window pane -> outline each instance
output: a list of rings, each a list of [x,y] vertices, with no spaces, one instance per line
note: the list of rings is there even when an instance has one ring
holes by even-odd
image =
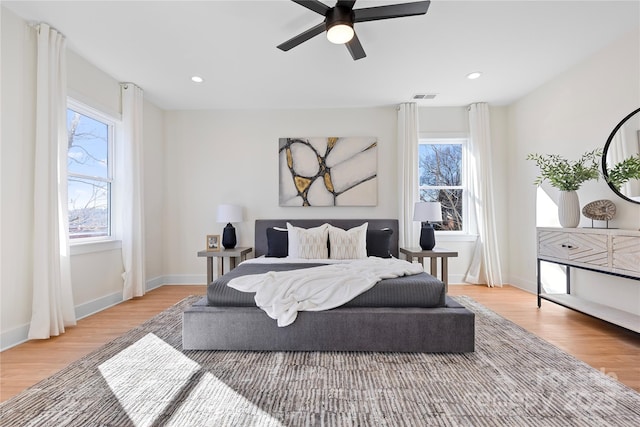
[[[110,191],[110,184],[105,182],[88,179],[82,179],[72,176],[68,176],[68,198],[69,238],[75,238],[108,236],[110,233],[109,195]]]
[[[428,202],[440,202],[442,206],[442,213],[443,221],[440,223],[434,223],[433,225],[436,230],[463,231],[463,190],[457,189],[441,189],[439,190],[420,190],[420,200]]]
[[[109,126],[106,124],[72,110],[68,108],[67,113],[68,141],[68,173],[99,177],[109,179],[108,168],[108,138]]]
[[[419,184],[433,186],[460,186],[462,182],[462,144],[419,144]]]

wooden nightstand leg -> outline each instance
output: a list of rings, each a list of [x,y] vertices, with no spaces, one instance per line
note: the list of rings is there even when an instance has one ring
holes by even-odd
[[[207,257],[207,285],[211,283],[213,280],[213,258],[211,257]]]
[[[441,280],[444,282],[445,286],[445,293],[448,293],[448,258],[446,257],[442,257],[441,260]]]
[[[217,257],[218,269],[218,277],[221,277],[224,273],[224,258],[222,257]]]
[[[236,266],[236,257],[232,257],[234,256],[230,257],[229,258],[229,271],[233,270]]]
[[[431,257],[430,260],[430,271],[432,276],[437,277],[437,258],[435,257]]]

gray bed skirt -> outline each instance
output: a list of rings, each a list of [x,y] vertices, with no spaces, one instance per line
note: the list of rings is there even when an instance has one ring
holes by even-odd
[[[295,322],[287,327],[278,328],[275,320],[269,318],[264,311],[256,307],[217,307],[207,306],[207,299],[204,297],[183,313],[183,350],[243,350],[266,351],[350,351],[454,353],[474,352],[475,342],[474,314],[449,297],[446,298],[447,307],[425,308],[404,308],[400,310],[391,308],[377,308],[347,307],[319,312],[300,312]]]

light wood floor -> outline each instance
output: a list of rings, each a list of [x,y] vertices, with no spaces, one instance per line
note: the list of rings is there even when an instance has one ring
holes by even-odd
[[[144,297],[132,299],[78,321],[77,326],[68,328],[64,334],[47,340],[32,340],[0,353],[0,401],[4,401],[43,379],[57,372],[72,362],[82,357],[166,309],[189,295],[204,295],[207,287],[203,286],[163,286],[147,293]]]
[[[537,297],[515,287],[489,288],[483,286],[463,285],[458,286],[449,286],[449,295],[465,295],[473,298],[480,303],[584,362],[640,392],[640,334],[628,330],[609,323],[544,300],[540,309],[537,309]]]
[[[467,295],[512,321],[592,366],[640,392],[640,335],[548,302],[544,301],[541,310],[537,309],[535,296],[513,287],[489,288],[478,286],[453,286],[449,288],[450,295]],[[128,301],[79,321],[77,327],[69,328],[63,336],[41,341],[31,341],[0,353],[0,401],[6,400],[115,338],[189,295],[205,295],[205,286],[164,286],[148,293],[143,297]]]

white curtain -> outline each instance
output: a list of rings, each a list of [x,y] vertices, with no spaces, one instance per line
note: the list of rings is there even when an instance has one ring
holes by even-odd
[[[122,109],[122,130],[119,143],[118,168],[119,173],[116,179],[120,182],[119,193],[121,219],[120,223],[124,272],[123,300],[144,295],[145,291],[146,277],[145,270],[143,192],[143,168],[142,155],[143,133],[143,90],[131,83],[122,83],[121,87]]]
[[[66,59],[65,50],[66,42],[64,36],[43,22],[37,28],[37,57],[34,186],[33,265],[33,291],[32,314],[28,336],[29,339],[44,339],[59,335],[65,331],[65,326],[76,325],[70,273],[67,204],[67,180],[66,175],[67,157],[66,100]]]
[[[490,123],[489,109],[487,103],[476,103],[469,106],[470,140],[469,158],[470,188],[472,203],[471,208],[475,210],[478,236],[470,266],[465,278],[466,283],[485,284],[490,287],[503,286],[494,212],[495,207],[493,197],[494,192],[492,172]]]
[[[399,149],[399,192],[399,247],[415,247],[418,241],[419,231],[419,224],[413,221],[413,213],[414,203],[419,200],[418,185],[418,108],[416,103],[404,103],[399,105],[398,112],[397,129],[398,133],[397,138]]]

